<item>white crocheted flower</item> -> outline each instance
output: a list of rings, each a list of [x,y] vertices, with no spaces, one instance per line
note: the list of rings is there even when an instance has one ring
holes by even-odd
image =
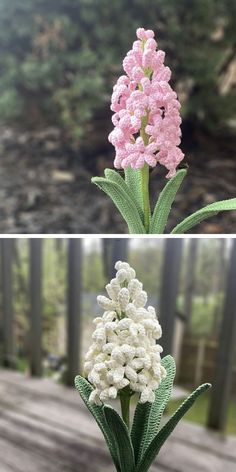
[[[143,290],[142,283],[135,278],[135,271],[125,262],[118,261],[114,266],[117,271],[116,276],[106,287],[108,297],[102,296],[97,297],[98,304],[105,310],[103,316],[93,319],[96,327],[92,337],[93,342],[86,355],[84,369],[89,381],[94,387],[90,397],[90,402],[101,404],[109,399],[115,399],[121,389],[129,386],[131,394],[136,392],[140,393],[140,403],[153,402],[155,398],[154,392],[158,387],[161,381],[166,375],[166,371],[161,364],[161,357],[162,347],[155,342],[162,336],[161,327],[157,319],[154,307],[145,308],[147,301],[147,293]]]

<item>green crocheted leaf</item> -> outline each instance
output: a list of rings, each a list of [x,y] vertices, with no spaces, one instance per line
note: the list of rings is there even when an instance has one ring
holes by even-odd
[[[155,392],[155,400],[151,407],[148,424],[147,424],[142,450],[139,458],[139,462],[158,431],[163,413],[170,398],[173,386],[174,379],[176,371],[175,361],[170,354],[162,359],[162,364],[165,368],[167,372],[166,378],[162,380],[161,384]]]
[[[138,209],[141,220],[142,222],[143,220],[143,211],[139,201],[137,200],[136,195],[133,188],[131,188],[118,172],[115,171],[111,169],[105,169],[105,177],[109,180],[116,183],[122,187],[124,191],[128,194],[130,198],[134,203]],[[141,201],[142,203],[142,199],[141,197]]]
[[[203,220],[218,214],[221,210],[222,211],[236,210],[236,198],[231,198],[233,199],[224,200],[210,204],[203,208],[197,211],[185,219],[175,227],[171,232],[175,234],[180,234],[184,233],[189,230],[193,227],[198,224]]]
[[[162,359],[161,363],[165,368],[167,372],[167,376],[162,381],[159,387],[155,392],[155,400],[153,404],[149,403],[141,404],[139,401],[136,407],[134,417],[132,428],[131,435],[135,456],[136,463],[140,462],[146,449],[158,431],[162,415],[164,411],[171,394],[175,372],[175,360],[169,355]]]
[[[150,231],[151,234],[163,234],[166,226],[167,221],[171,208],[173,202],[184,178],[187,172],[185,169],[180,169],[182,170],[177,171],[176,175],[169,180],[160,194],[154,210],[153,215],[151,220]]]
[[[137,208],[134,202],[119,184],[110,181],[105,178],[99,177],[95,177],[91,179],[93,183],[94,183],[108,195],[112,200],[120,212],[122,216],[126,222],[128,226],[130,234],[145,234],[145,229],[143,225]]]
[[[113,440],[117,445],[119,462],[121,467],[121,472],[134,472],[135,467],[134,454],[132,444],[130,438],[129,432],[126,425],[122,419],[116,411],[111,407],[105,404],[104,409],[105,415]]]
[[[141,171],[139,170],[133,169],[129,166],[125,171],[125,181],[133,196],[137,205],[142,213],[143,213],[143,207],[142,188],[142,178]]]
[[[138,463],[138,459],[140,455],[140,451],[142,447],[142,443],[148,421],[151,407],[151,403],[147,402],[143,404],[139,403],[138,401],[135,411],[132,425],[131,434],[131,438],[134,451],[135,461],[136,465]]]
[[[96,421],[103,434],[109,449],[112,458],[116,468],[117,472],[122,472],[121,469],[118,456],[118,450],[116,443],[113,438],[110,432],[110,429],[107,424],[106,418],[104,412],[104,406],[99,406],[89,402],[89,397],[93,389],[88,381],[82,377],[78,375],[75,379],[75,386],[79,393],[86,406]]]
[[[147,472],[155,458],[159,452],[162,446],[173,430],[184,415],[190,408],[201,394],[212,385],[206,383],[198,387],[182,404],[157,434],[152,441],[148,447],[145,453],[143,458],[137,468],[135,472]]]

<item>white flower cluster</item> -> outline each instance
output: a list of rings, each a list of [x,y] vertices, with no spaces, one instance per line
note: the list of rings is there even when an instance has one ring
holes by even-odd
[[[138,392],[142,403],[154,401],[155,396],[154,392],[167,374],[161,363],[160,354],[163,348],[155,342],[162,334],[161,327],[156,317],[155,309],[151,306],[144,308],[147,302],[147,294],[142,288],[142,283],[135,278],[135,271],[125,262],[118,261],[114,267],[117,271],[116,276],[106,287],[109,298],[102,296],[97,297],[98,304],[105,310],[103,316],[94,319],[96,327],[92,337],[94,341],[86,354],[85,371],[89,381],[95,387],[90,396],[90,401],[99,405],[109,398],[115,399],[122,388],[129,386],[131,392]]]

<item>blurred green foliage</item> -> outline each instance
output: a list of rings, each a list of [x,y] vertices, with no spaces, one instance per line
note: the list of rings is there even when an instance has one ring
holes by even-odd
[[[105,111],[107,115],[112,86],[121,71],[123,57],[135,38],[135,31],[138,25],[154,29],[159,40],[159,46],[167,52],[166,63],[173,69],[173,81],[183,97],[183,115],[194,121],[199,120],[207,127],[215,131],[236,113],[235,89],[223,85],[235,54],[236,46],[235,30],[236,4],[235,0],[146,0],[112,0],[59,0],[52,2],[45,0],[0,0],[0,119],[2,123],[22,123],[26,125],[55,124],[61,126],[66,132],[66,136],[78,143],[89,135],[95,115]]]
[[[159,300],[159,295],[161,288],[161,272],[163,261],[164,244],[162,243],[165,241],[157,241],[155,248],[153,245],[149,244],[147,239],[145,242],[145,246],[141,247],[135,248],[130,252],[129,261],[132,267],[135,267],[137,278],[142,281],[143,285],[148,292],[149,296],[157,297]]]
[[[88,252],[84,258],[83,263],[83,287],[86,293],[98,293],[104,291],[104,287],[107,283],[104,272],[103,262],[101,256],[96,249]]]
[[[190,329],[191,334],[195,337],[203,338],[211,337],[215,335],[215,324],[219,325],[221,319],[222,311],[223,297],[223,293],[215,294],[208,293],[207,300],[204,296],[198,295],[194,295],[192,302],[191,324]],[[183,307],[184,297],[180,295],[177,301],[177,307],[179,311],[183,313]],[[217,315],[217,321],[215,318]]]

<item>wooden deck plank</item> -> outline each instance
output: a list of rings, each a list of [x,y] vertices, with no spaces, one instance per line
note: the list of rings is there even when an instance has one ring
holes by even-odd
[[[52,379],[32,379],[18,373],[0,369],[0,472],[110,472],[114,471],[102,434],[80,399],[76,391],[57,384]],[[151,471],[156,472],[217,472],[236,472],[236,437],[230,437],[223,439],[218,435],[210,433],[200,426],[183,421],[176,430],[162,449]]]
[[[12,457],[14,467],[18,465],[20,471],[31,470],[45,471],[43,470],[56,471],[67,471],[83,470],[84,472],[99,471],[98,464],[105,471],[111,470],[111,462],[108,454],[103,445],[97,444],[85,437],[85,439],[73,433],[63,432],[62,429],[57,429],[48,425],[43,425],[36,421],[30,421],[28,417],[10,412],[5,414],[0,414],[0,443],[5,442],[10,446],[7,449],[15,452],[9,456]],[[14,465],[14,457],[17,457],[17,463]],[[2,472],[2,465],[0,468]]]
[[[194,449],[186,444],[180,442],[168,441],[161,450],[158,459],[159,463],[167,467],[172,471],[179,472],[199,471],[204,472],[220,472],[224,471],[231,472],[235,472],[236,462],[217,456],[209,450]]]

